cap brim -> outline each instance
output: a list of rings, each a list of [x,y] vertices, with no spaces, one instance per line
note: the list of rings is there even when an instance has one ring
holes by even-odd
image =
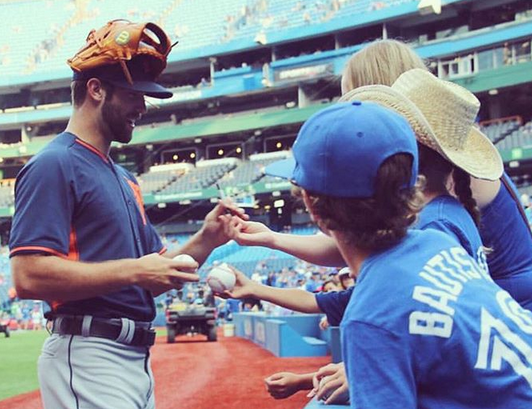
[[[286,159],[275,162],[265,167],[264,172],[265,175],[270,176],[286,179],[292,181],[294,172],[296,165],[296,160],[293,157]]]
[[[165,99],[171,98],[174,94],[172,92],[160,85],[152,81],[135,81],[131,84],[125,80],[112,80],[101,78],[105,81],[111,84],[121,88],[126,89],[133,91],[142,93],[146,95],[154,98]]]

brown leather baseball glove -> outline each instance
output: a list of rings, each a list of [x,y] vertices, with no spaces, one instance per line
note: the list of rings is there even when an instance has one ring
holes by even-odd
[[[67,61],[70,67],[77,72],[82,72],[103,66],[118,63],[120,64],[129,83],[134,84],[131,75],[126,65],[126,61],[138,56],[147,56],[152,58],[146,58],[150,63],[150,70],[156,78],[165,69],[168,55],[171,50],[172,46],[169,38],[162,28],[153,23],[133,23],[127,20],[113,20],[98,30],[92,30],[88,35],[86,45],[77,52],[75,56]]]

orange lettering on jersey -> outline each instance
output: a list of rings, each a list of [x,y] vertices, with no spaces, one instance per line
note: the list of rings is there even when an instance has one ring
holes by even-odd
[[[128,178],[125,178],[128,184],[131,188],[133,192],[136,201],[141,215],[142,216],[143,224],[145,225],[147,224],[144,205],[141,191],[139,186]]]

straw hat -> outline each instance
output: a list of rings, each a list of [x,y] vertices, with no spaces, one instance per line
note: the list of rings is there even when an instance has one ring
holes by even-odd
[[[503,163],[499,153],[487,136],[474,126],[480,106],[479,100],[470,92],[461,86],[440,79],[423,69],[412,69],[402,74],[391,87],[380,85],[374,85],[359,87],[343,95],[339,101],[369,101],[378,103],[399,113],[407,119],[414,131],[419,142],[438,152],[452,163],[476,178],[491,180],[496,180],[503,175]]]

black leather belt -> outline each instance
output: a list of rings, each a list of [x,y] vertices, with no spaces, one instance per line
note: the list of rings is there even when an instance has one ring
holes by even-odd
[[[127,319],[106,319],[89,316],[58,316],[53,319],[52,333],[64,335],[76,335],[98,337],[112,340],[126,345],[142,347],[151,347],[155,342],[156,333],[151,327],[149,323],[132,321]]]

